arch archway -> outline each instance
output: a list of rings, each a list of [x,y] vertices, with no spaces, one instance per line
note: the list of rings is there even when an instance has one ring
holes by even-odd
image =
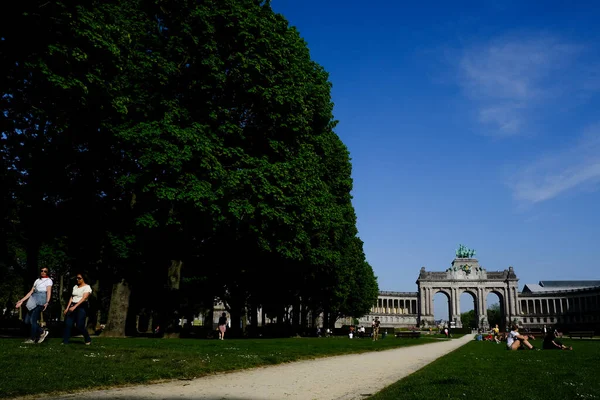
[[[450,320],[450,316],[452,315],[451,306],[451,297],[449,292],[443,290],[439,290],[434,292],[432,297],[433,303],[432,308],[433,318],[432,325],[436,327],[441,324],[442,325],[447,325]]]
[[[500,330],[505,332],[507,318],[504,297],[502,293],[496,290],[489,290],[486,294],[486,315],[488,324],[491,328],[498,324]]]
[[[470,290],[463,290],[459,297],[459,305],[461,326],[464,328],[476,329],[480,327],[480,322],[481,316],[477,306],[478,302],[477,294]]]
[[[418,324],[423,325],[433,325],[434,317],[433,296],[441,292],[445,293],[449,299],[449,318],[451,325],[461,329],[462,325],[460,318],[460,296],[464,293],[469,293],[474,299],[474,310],[477,317],[477,328],[489,329],[487,314],[487,296],[491,293],[498,295],[501,313],[502,325],[506,326],[510,323],[510,319],[518,315],[519,306],[517,301],[518,297],[518,280],[512,267],[503,271],[488,271],[482,268],[476,259],[466,258],[457,258],[452,262],[452,266],[443,272],[427,271],[422,267],[417,281],[418,289]]]

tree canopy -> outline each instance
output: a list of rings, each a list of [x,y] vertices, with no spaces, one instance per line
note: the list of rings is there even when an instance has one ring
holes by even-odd
[[[352,186],[350,154],[336,133],[328,72],[311,59],[309,49],[297,30],[271,8],[268,0],[157,1],[143,2],[139,0],[74,2],[65,0],[53,2],[33,1],[11,6],[1,15],[0,60],[2,66],[0,132],[2,203],[0,267],[21,284],[33,278],[41,262],[50,263],[57,277],[68,277],[75,269],[87,271],[101,285],[103,296],[131,313],[148,308],[163,320],[179,310],[223,300],[235,317],[250,307],[270,308],[278,317],[291,307],[297,320],[301,308],[335,317],[364,315],[377,298],[377,282],[358,236],[351,194]],[[100,302],[113,334],[124,334],[127,315]],[[156,294],[164,292],[169,301],[158,302]],[[190,300],[201,289],[201,299]]]

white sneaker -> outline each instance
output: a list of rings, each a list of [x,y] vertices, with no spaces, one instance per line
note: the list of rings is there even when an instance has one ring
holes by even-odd
[[[44,331],[40,336],[40,339],[39,337],[37,344],[38,342],[38,344],[43,342],[48,335],[49,333],[48,331]]]
[[[35,344],[35,341],[31,339],[29,339],[23,342],[25,344]]]

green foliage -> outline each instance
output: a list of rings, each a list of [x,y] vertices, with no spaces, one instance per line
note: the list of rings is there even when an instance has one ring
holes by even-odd
[[[76,265],[103,280],[145,282],[154,294],[164,290],[170,260],[183,260],[183,277],[203,281],[211,296],[224,299],[233,311],[271,301],[278,313],[300,298],[316,311],[327,307],[336,316],[365,314],[376,297],[377,281],[364,255],[351,202],[352,179],[349,152],[336,133],[327,72],[312,60],[305,42],[283,17],[273,12],[268,2],[253,1],[157,2],[95,0],[84,3],[31,1],[12,7],[2,15],[1,61],[7,78],[1,82],[2,130],[0,144],[5,170],[0,177],[7,187],[1,199],[15,222],[1,227],[2,238],[10,234],[27,253],[28,279],[42,262],[65,272],[67,265]],[[156,301],[134,293],[134,304],[156,305]],[[267,292],[264,284],[275,279],[286,284]],[[29,45],[22,45],[25,37],[38,38]],[[9,262],[12,256],[5,251],[1,257]]]
[[[469,328],[473,329],[478,327],[478,322],[476,318],[475,312],[474,310],[470,310],[470,311],[463,313],[461,313],[460,317],[463,328]]]
[[[487,310],[487,314],[488,322],[491,327],[493,327],[497,324],[502,327],[502,318],[501,309],[499,303],[495,303],[491,305],[490,305]]]

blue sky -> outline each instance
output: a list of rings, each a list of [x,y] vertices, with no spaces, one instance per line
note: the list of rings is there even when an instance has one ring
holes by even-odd
[[[440,271],[449,267],[459,242],[475,249],[481,265],[489,271],[502,270],[513,265],[521,285],[546,280],[600,278],[600,30],[600,8],[591,2],[505,2],[501,7],[490,1],[464,2],[460,9],[455,2],[393,2],[272,0],[273,8],[284,15],[308,43],[312,57],[330,73],[335,116],[340,121],[336,130],[349,149],[353,160],[354,198],[360,234],[382,290],[415,291],[419,267]]]

